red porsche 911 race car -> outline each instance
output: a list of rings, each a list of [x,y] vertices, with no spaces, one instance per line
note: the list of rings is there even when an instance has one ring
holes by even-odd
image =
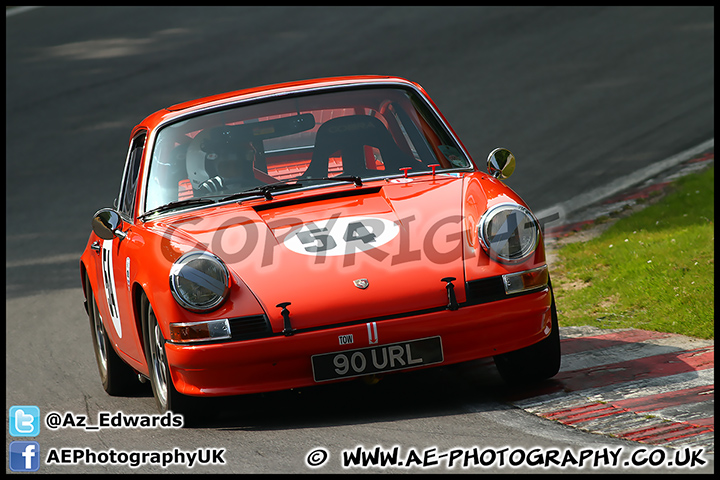
[[[96,358],[104,390],[120,396],[149,378],[160,412],[190,413],[193,398],[266,392],[493,357],[502,377],[509,382],[533,382],[556,375],[560,362],[558,323],[540,225],[521,198],[502,182],[515,169],[515,159],[507,149],[496,149],[489,155],[487,174],[478,169],[438,109],[418,84],[396,77],[358,76],[296,82],[237,91],[171,106],[147,117],[132,132],[116,207],[97,211],[80,267]]]

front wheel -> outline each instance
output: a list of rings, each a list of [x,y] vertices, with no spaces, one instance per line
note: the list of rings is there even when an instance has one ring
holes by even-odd
[[[530,384],[539,382],[557,374],[560,367],[561,355],[558,320],[554,296],[551,304],[552,330],[549,336],[537,343],[519,350],[495,356],[494,361],[501,376],[508,384]]]
[[[161,413],[169,411],[183,415],[185,425],[192,424],[198,410],[195,406],[194,398],[179,393],[174,387],[170,373],[165,350],[165,341],[152,306],[147,302],[145,348],[153,394],[155,398],[157,406]]]

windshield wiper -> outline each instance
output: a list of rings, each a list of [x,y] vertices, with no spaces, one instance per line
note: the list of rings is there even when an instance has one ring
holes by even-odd
[[[175,201],[165,204],[146,212],[139,217],[144,219],[149,216],[178,208],[187,206],[208,204],[227,201],[255,195],[262,195],[267,200],[273,200],[272,192],[275,191],[303,187],[303,183],[299,182],[291,183],[283,183],[279,182],[249,189],[226,196],[219,199],[204,197],[193,198]],[[362,180],[360,176],[346,175],[340,175],[333,177],[303,178],[302,182],[311,181],[336,181],[353,182],[357,187],[362,186]]]
[[[146,212],[139,217],[145,219],[143,218],[150,216],[154,214],[160,213],[178,208],[187,206],[207,204],[216,203],[216,200],[210,198],[204,197],[199,197],[197,198],[193,198],[182,200],[175,201],[165,204]]]
[[[330,177],[310,178],[303,178],[302,182],[293,180],[288,180],[296,183],[289,183],[279,182],[253,188],[224,197],[219,201],[225,201],[237,199],[249,196],[260,195],[264,196],[266,200],[273,200],[272,191],[296,188],[300,188],[304,186],[304,182],[317,181],[337,181],[352,182],[357,186],[362,186],[362,179],[358,176],[341,176]]]
[[[247,196],[262,195],[264,196],[266,200],[273,200],[272,192],[274,191],[293,188],[297,188],[303,185],[299,183],[274,183],[258,187],[256,187],[223,197],[220,201],[225,201],[242,198]]]
[[[302,181],[339,181],[352,182],[359,187],[363,185],[362,180],[360,176],[350,175],[337,175],[339,176],[329,177],[303,178]]]

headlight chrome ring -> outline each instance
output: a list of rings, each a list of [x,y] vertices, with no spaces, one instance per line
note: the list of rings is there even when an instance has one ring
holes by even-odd
[[[230,290],[230,277],[229,272],[223,261],[211,253],[202,251],[192,251],[181,256],[172,266],[169,278],[172,295],[181,306],[193,312],[209,312],[219,307],[226,299]]]
[[[493,260],[505,263],[519,263],[527,259],[537,248],[539,240],[539,227],[536,219],[528,209],[515,203],[505,203],[494,206],[484,213],[478,224],[478,234],[481,245],[485,251]]]

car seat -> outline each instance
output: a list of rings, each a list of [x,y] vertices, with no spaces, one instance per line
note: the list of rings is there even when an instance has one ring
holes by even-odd
[[[365,146],[373,147],[378,149],[385,167],[385,174],[393,174],[399,171],[399,167],[418,165],[417,161],[402,151],[395,142],[390,133],[379,119],[371,116],[363,115],[351,115],[331,119],[320,126],[316,135],[314,149],[311,162],[301,178],[321,178],[329,176],[329,159],[339,152],[342,158],[343,175],[351,175],[366,176],[370,174],[377,174],[377,170],[368,169],[366,163]]]

